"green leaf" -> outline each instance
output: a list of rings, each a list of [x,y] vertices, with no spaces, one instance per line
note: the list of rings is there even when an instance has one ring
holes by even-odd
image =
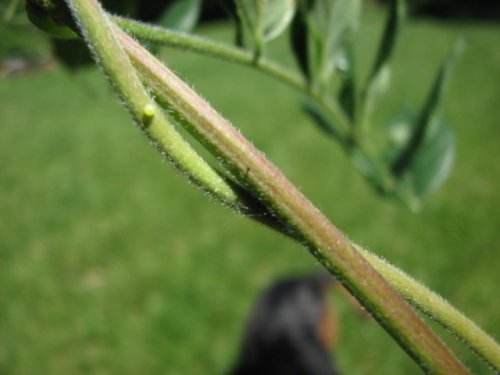
[[[345,47],[345,43],[352,38],[353,33],[357,30],[359,23],[361,4],[361,0],[319,0],[316,5],[315,10],[317,22],[321,24],[320,18],[326,17],[323,22],[325,22],[322,34],[323,48],[322,59],[320,66],[319,78],[321,82],[325,82],[329,80],[335,68],[335,62],[341,50]]]
[[[387,164],[392,165],[407,143],[411,136],[412,130],[412,124],[414,124],[417,116],[414,112],[408,109],[403,109],[399,113],[384,124],[388,141],[383,157]]]
[[[48,33],[54,37],[61,39],[77,39],[77,34],[67,26],[61,23],[54,19],[52,15],[47,12],[44,8],[38,6],[30,2],[26,2],[26,9],[27,15],[29,19],[35,26],[44,31]]]
[[[392,172],[397,177],[401,176],[412,164],[416,154],[423,143],[430,125],[437,111],[453,68],[457,59],[464,47],[463,41],[459,40],[455,45],[450,54],[441,67],[422,110],[421,111],[413,128],[412,133],[407,143],[392,166]]]
[[[257,55],[260,54],[264,44],[277,37],[285,30],[292,20],[295,12],[296,0],[236,0],[237,12],[239,16],[241,24],[246,28],[253,39],[255,44],[254,47]]]
[[[438,121],[434,121],[424,142],[415,156],[411,167],[403,177],[403,184],[410,186],[413,193],[421,199],[437,189],[447,178],[450,174],[455,156],[455,142],[452,128],[443,122]]]
[[[381,72],[383,68],[389,61],[395,46],[405,15],[405,0],[391,0],[389,15],[386,22],[384,31],[381,39],[368,84],[369,85],[377,79],[377,75]]]
[[[258,60],[262,53],[264,42],[262,31],[262,15],[265,8],[266,0],[235,0],[237,13],[240,21],[241,26],[239,30],[237,28],[237,38],[243,42],[245,34],[249,36],[253,39],[254,46],[253,47],[255,60]]]
[[[240,17],[236,2],[235,0],[215,0],[216,3],[221,9],[225,14],[225,15],[229,17],[234,24],[235,28],[234,42],[237,47],[243,48],[245,45],[244,26]]]
[[[364,123],[366,118],[368,118],[372,113],[379,98],[386,92],[390,82],[391,74],[391,70],[388,64],[384,64],[370,83],[366,89],[363,96],[363,110],[362,115],[363,117],[362,122]]]
[[[236,31],[235,32],[235,43],[238,47],[243,48],[245,45],[244,28],[242,22],[240,18],[236,16],[235,19],[234,17]]]
[[[252,35],[255,35],[260,27],[260,15],[264,6],[265,0],[235,0],[236,5],[237,9],[237,13],[242,23],[247,29],[251,31]]]
[[[201,0],[176,0],[169,6],[164,14],[158,22],[158,24],[170,29],[185,32],[191,31],[197,24],[200,14],[202,2]]]
[[[391,4],[384,30],[378,49],[374,64],[365,88],[363,96],[363,105],[364,111],[363,116],[366,118],[371,114],[379,97],[386,91],[389,85],[390,75],[389,61],[391,57],[397,41],[406,12],[405,0],[391,0]]]
[[[455,156],[455,143],[453,131],[451,127],[443,121],[433,120],[421,145],[415,154],[411,164],[400,178],[400,182],[403,187],[411,196],[413,200],[417,203],[434,191],[443,183],[450,174]],[[390,141],[390,145],[386,154],[386,159],[390,162],[395,159],[400,151],[406,145],[412,134],[412,125],[417,117],[411,113],[406,113],[390,123],[387,128]]]
[[[325,86],[335,70],[336,63],[345,46],[351,39],[358,25],[361,7],[361,0],[307,0],[300,2],[300,6],[292,24],[291,43],[295,57],[302,72],[309,82],[313,82]]]
[[[455,156],[455,141],[452,128],[443,121],[434,119],[430,125],[420,147],[415,154],[411,164],[399,178],[401,188],[405,191],[405,195],[416,209],[425,197],[437,189],[447,178],[450,174]],[[418,117],[414,112],[405,110],[386,125],[389,142],[384,158],[389,165],[396,160],[402,149],[406,146],[412,135],[413,125]]]
[[[309,45],[307,17],[306,10],[301,7],[296,13],[291,25],[290,42],[295,59],[302,73],[309,83],[311,79],[311,67],[309,57]]]
[[[279,36],[285,30],[292,20],[295,13],[295,0],[267,0],[263,15],[262,25],[263,29],[263,40],[267,42]]]
[[[344,50],[343,54],[339,56],[337,64],[339,70],[343,71],[343,81],[339,93],[339,102],[340,104],[351,120],[354,120],[356,113],[357,98],[356,93],[356,80],[354,64],[354,52],[352,43],[349,43]]]

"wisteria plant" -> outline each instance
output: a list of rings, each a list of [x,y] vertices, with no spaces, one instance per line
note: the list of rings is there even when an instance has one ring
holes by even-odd
[[[360,88],[354,65],[353,34],[357,27],[361,0],[313,1],[273,0],[238,0],[235,4],[238,43],[249,47],[235,47],[108,14],[96,0],[28,0],[27,7],[29,18],[40,28],[63,37],[77,37],[83,40],[139,128],[168,160],[191,181],[220,203],[266,225],[300,243],[355,296],[379,323],[427,374],[469,374],[468,370],[412,307],[412,305],[444,326],[487,362],[495,373],[500,371],[500,347],[492,338],[443,299],[382,259],[351,242],[249,141],[190,87],[137,41],[141,40],[186,49],[254,67],[292,86],[303,94],[302,106],[316,124],[330,137],[340,144],[355,166],[379,192],[396,197],[414,207],[443,180],[449,170],[453,147],[451,131],[434,116],[452,66],[461,47],[456,47],[440,69],[423,108],[413,121],[393,124],[387,128],[392,141],[381,157],[375,155],[370,133],[381,129],[372,125],[371,114],[387,82],[389,61],[403,16],[404,4],[399,0],[394,0],[373,67],[366,83]],[[299,67],[298,72],[291,72],[266,58],[266,43],[290,29],[291,46]],[[185,0],[169,19],[183,25],[192,25],[199,12],[200,1]],[[220,162],[217,166],[202,158],[177,130],[178,125],[184,127]]]

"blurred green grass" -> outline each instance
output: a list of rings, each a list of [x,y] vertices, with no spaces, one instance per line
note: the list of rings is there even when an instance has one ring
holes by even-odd
[[[100,73],[91,68],[74,76],[59,68],[48,72],[0,80],[0,374],[137,374],[221,374],[230,366],[237,351],[245,318],[258,291],[278,276],[321,269],[300,246],[207,200],[172,170],[145,141],[107,87]],[[403,105],[419,106],[441,61],[457,36],[466,35],[469,46],[455,73],[442,113],[456,130],[458,156],[451,178],[427,203],[417,216],[392,202],[382,200],[369,189],[334,144],[322,137],[297,108],[297,93],[249,69],[177,51],[163,50],[163,58],[261,149],[349,236],[392,261],[445,296],[493,335],[500,338],[500,303],[498,296],[500,197],[499,188],[500,116],[498,76],[500,72],[499,27],[488,24],[440,24],[415,20],[407,26],[395,57],[391,99],[385,100],[376,114],[380,121]],[[341,298],[334,298],[342,317],[342,336],[336,357],[345,374],[416,374],[420,371],[382,330],[372,322],[357,318]],[[368,66],[380,28],[380,16],[367,14],[358,45],[360,68]],[[200,29],[202,34],[230,41],[230,29],[223,24]],[[489,373],[474,355],[459,349],[465,362],[478,373]],[[276,43],[274,53],[291,65],[283,39]]]

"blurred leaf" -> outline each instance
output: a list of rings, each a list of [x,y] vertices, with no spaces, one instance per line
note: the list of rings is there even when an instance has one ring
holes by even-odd
[[[265,2],[266,8],[263,12],[263,38],[265,42],[267,42],[279,36],[286,28],[292,20],[295,12],[295,0],[268,0]]]
[[[266,0],[235,0],[237,12],[242,27],[239,31],[239,38],[242,40],[246,30],[253,40],[255,57],[258,58],[262,51],[264,42],[262,32],[262,13],[265,8],[265,4]]]
[[[235,36],[234,41],[236,46],[240,47],[244,47],[245,43],[244,30],[244,26],[240,17],[239,16],[237,5],[235,0],[216,0],[215,2],[223,11],[234,23],[235,29]]]
[[[420,198],[422,198],[429,194],[441,185],[447,178],[451,171],[455,155],[455,142],[452,128],[443,122],[438,121],[434,121],[425,140],[414,158],[412,165],[403,178],[403,184],[410,186],[413,193]]]
[[[295,56],[302,71],[309,81],[325,86],[334,72],[338,58],[346,44],[358,26],[361,7],[361,0],[311,0],[302,1],[292,26],[292,45]]]
[[[351,161],[357,168],[361,173],[366,180],[371,183],[377,192],[382,194],[386,193],[383,181],[383,176],[381,176],[374,164],[372,160],[369,158],[356,147],[351,147],[349,150],[349,154]]]
[[[303,111],[309,115],[309,116],[318,127],[320,129],[327,135],[340,141],[344,141],[341,133],[326,113],[322,110],[312,101],[306,98],[303,98],[300,104]]]
[[[30,2],[26,2],[26,9],[27,15],[29,19],[35,26],[44,31],[48,33],[52,36],[62,39],[76,39],[77,35],[68,27],[66,25],[57,23],[51,15],[50,15],[44,10],[38,6]]]
[[[259,55],[265,43],[279,36],[286,28],[292,20],[295,12],[295,0],[236,0],[237,10],[241,23],[248,31],[253,38],[255,44],[254,47],[257,55]],[[240,29],[239,33],[242,33]]]
[[[406,170],[412,166],[414,159],[423,143],[430,125],[439,107],[444,91],[452,70],[459,55],[462,51],[464,47],[463,41],[459,40],[456,44],[448,57],[441,67],[423,108],[420,113],[414,126],[410,137],[407,143],[392,166],[392,171],[394,175],[398,177],[402,175]]]
[[[195,27],[198,21],[200,14],[202,2],[201,0],[176,0],[169,6],[163,16],[158,20],[158,24],[171,29],[184,32],[189,32]]]
[[[239,17],[235,17],[236,34],[235,35],[235,44],[239,47],[244,47],[245,43],[244,32],[244,28],[240,18]]]
[[[412,130],[412,125],[416,120],[416,114],[412,111],[404,108],[400,113],[395,116],[385,123],[385,129],[387,134],[388,144],[384,153],[384,160],[389,164],[393,163],[407,143],[411,136]]]
[[[291,25],[290,42],[296,61],[302,73],[309,83],[310,82],[311,76],[311,67],[309,57],[309,48],[308,27],[306,19],[307,15],[305,10],[302,6],[296,13]]]
[[[401,177],[401,183],[405,189],[409,192],[416,203],[435,190],[444,182],[449,175],[451,171],[455,155],[455,142],[453,132],[451,127],[442,121],[433,120],[422,143],[414,157],[412,164]],[[406,112],[393,121],[389,123],[387,128],[390,141],[390,145],[387,151],[386,158],[389,162],[395,159],[401,150],[407,143],[411,136],[412,132],[412,125],[415,121],[416,116],[412,113]]]
[[[379,47],[372,71],[370,75],[370,80],[368,84],[369,85],[378,78],[377,76],[388,62],[394,49],[405,15],[405,0],[392,0],[389,13]]]
[[[391,70],[389,64],[384,64],[378,72],[376,76],[371,81],[364,94],[363,101],[363,113],[364,119],[369,117],[373,111],[379,98],[386,92],[390,82],[391,76]]]
[[[405,5],[405,0],[391,0],[390,8],[385,27],[371,73],[367,82],[363,97],[364,116],[366,117],[370,115],[374,108],[378,98],[386,91],[389,84],[390,74],[389,61],[393,52],[404,19],[406,6]]]
[[[351,120],[354,120],[356,113],[356,80],[354,62],[354,55],[352,43],[349,43],[344,50],[342,55],[338,56],[337,63],[338,69],[343,72],[343,82],[339,92],[339,102],[340,104]]]
[[[346,42],[357,29],[359,22],[361,7],[361,0],[338,0],[334,1],[328,0],[317,0],[315,10],[315,19],[317,20],[326,16],[322,40],[324,44],[320,69],[320,80],[325,83],[331,76],[334,70],[336,58],[340,52],[344,47]]]
[[[255,33],[259,26],[261,9],[264,7],[264,0],[235,0],[237,8],[237,12],[242,23],[247,29],[251,30]]]

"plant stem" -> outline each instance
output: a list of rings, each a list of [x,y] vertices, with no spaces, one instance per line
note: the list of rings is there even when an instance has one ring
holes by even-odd
[[[112,16],[118,25],[131,35],[142,40],[190,51],[251,67],[266,74],[299,91],[324,109],[336,125],[341,136],[337,139],[342,145],[344,150],[349,154],[349,149],[356,147],[367,159],[383,180],[378,182],[382,190],[388,193],[396,193],[396,184],[390,173],[389,169],[377,161],[365,145],[361,143],[361,139],[349,137],[352,127],[349,119],[336,101],[324,92],[320,94],[317,90],[313,90],[302,77],[275,62],[261,56],[257,61],[253,52],[197,36],[171,30],[117,16]],[[363,169],[354,163],[355,166],[364,177],[373,182]]]
[[[214,57],[244,65],[255,65],[255,58],[252,52],[208,39],[147,24],[117,16],[112,16],[113,20],[128,33],[138,39],[182,49]],[[258,65],[258,69],[299,90],[303,91],[306,83],[301,77],[287,70],[279,65],[264,58],[260,58]]]
[[[395,289],[399,291],[404,298],[421,311],[447,329],[454,335],[461,340],[484,360],[498,373],[500,373],[500,347],[497,342],[473,322],[451,305],[443,298],[409,276],[401,270],[374,254],[356,245],[358,250],[370,263]]]
[[[109,31],[111,23],[104,15],[102,21],[90,27],[78,17],[76,17],[83,33],[101,66],[132,116],[139,126],[165,157],[194,183],[221,203],[228,204],[239,210],[246,210],[245,204],[240,198],[240,193],[199,156],[193,148],[183,139],[163,112],[156,104],[143,86],[123,49],[117,41],[113,33]],[[91,5],[84,5],[79,2],[68,2],[75,14],[83,15]]]
[[[197,36],[171,30],[117,16],[113,16],[113,18],[119,26],[131,35],[139,39],[151,42],[194,52],[247,66],[250,66],[282,82],[306,95],[323,106],[335,120],[338,125],[346,132],[349,128],[349,120],[343,111],[335,101],[325,95],[321,95],[315,91],[311,90],[307,82],[300,76],[275,62],[268,59],[262,56],[256,60],[253,52]]]
[[[363,254],[376,270],[380,273],[413,305],[417,307],[454,333],[458,337],[465,341],[472,349],[498,370],[500,369],[500,349],[493,339],[489,336],[476,325],[443,299],[395,267],[383,261],[375,255],[363,250]],[[236,56],[239,62],[249,62],[253,55],[240,50],[209,41],[202,40],[201,47],[212,43],[215,49],[219,49],[227,56]],[[183,47],[185,42],[189,42],[196,38],[160,29],[161,33],[165,32],[173,35],[171,36],[185,38],[178,44]],[[263,59],[263,66],[276,67]],[[200,137],[199,131],[191,127],[196,137]],[[155,91],[162,98],[161,88],[157,87]],[[326,110],[330,108],[327,104],[323,106]],[[204,142],[205,146],[210,147],[209,142]],[[210,47],[207,51],[214,51]],[[282,72],[276,68],[275,72]]]
[[[272,164],[220,115],[214,110],[187,85],[130,37],[117,27],[115,33],[143,78],[162,101],[169,103],[181,113],[193,127],[189,129],[223,160],[232,173],[280,219],[323,265],[339,279],[344,285],[367,309],[421,367],[426,372],[436,374],[468,374],[467,370],[421,319],[399,295],[368,263],[356,250],[342,233],[329,222],[276,167]]]

